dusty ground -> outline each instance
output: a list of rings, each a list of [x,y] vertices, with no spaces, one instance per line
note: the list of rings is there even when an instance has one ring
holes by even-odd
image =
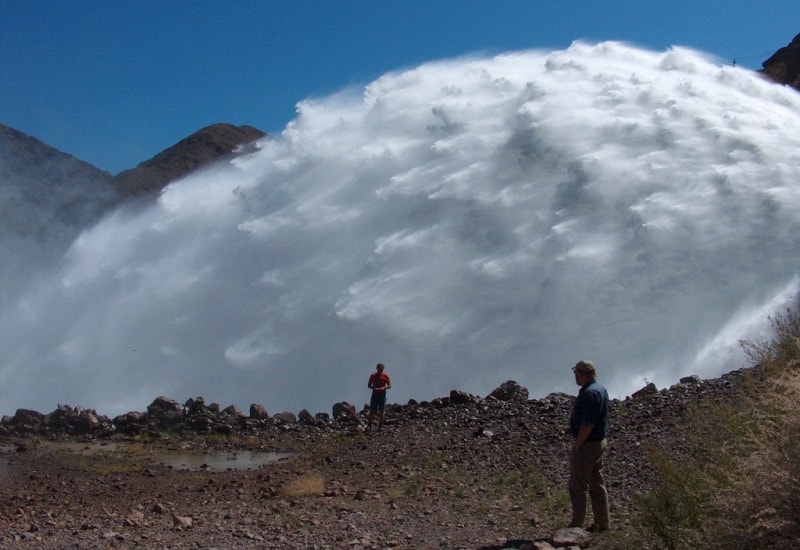
[[[548,533],[549,526],[540,523],[546,518],[532,505],[535,498],[561,509],[566,501],[554,496],[559,480],[543,477],[523,460],[514,465],[490,438],[455,441],[449,432],[416,434],[420,426],[386,427],[383,431],[367,434],[318,436],[319,441],[291,441],[257,445],[265,450],[297,453],[292,457],[251,470],[186,471],[160,463],[160,445],[145,444],[139,453],[129,449],[105,452],[101,448],[83,452],[42,446],[6,452],[8,465],[2,473],[0,520],[5,543],[14,542],[37,548],[170,547],[197,548],[474,548],[501,543],[505,538],[530,538]],[[526,475],[530,478],[530,488],[520,485]]]
[[[523,547],[535,540],[548,539],[569,521],[569,503],[565,488],[570,440],[565,430],[571,401],[565,395],[549,399],[507,403],[492,402],[397,412],[383,430],[366,433],[352,426],[329,429],[302,427],[287,431],[275,427],[256,435],[138,438],[113,438],[113,444],[83,443],[66,448],[32,439],[7,438],[0,461],[0,539],[1,547],[58,548],[485,548]],[[647,444],[681,445],[671,426],[679,418],[687,395],[686,391],[639,401],[613,402],[613,427],[606,464],[614,528],[620,529],[628,520],[635,495],[645,490],[653,478],[644,455]],[[183,469],[163,463],[165,450],[200,453],[215,449],[232,455],[247,450],[289,453],[293,456],[249,470]],[[710,390],[706,388],[689,390],[697,395]]]

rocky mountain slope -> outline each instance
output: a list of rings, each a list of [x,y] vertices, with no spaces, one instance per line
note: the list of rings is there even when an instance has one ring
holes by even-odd
[[[45,267],[60,261],[64,253],[82,230],[92,225],[121,200],[122,195],[111,182],[111,175],[91,165],[51,147],[37,139],[0,123],[0,255],[4,259],[0,263],[0,307],[10,307],[9,302],[18,298],[19,288],[27,284]]]
[[[788,45],[779,49],[769,58],[763,62],[761,72],[776,82],[788,85],[800,90],[800,34],[798,34]]]
[[[120,204],[143,194],[154,195],[170,182],[192,171],[245,150],[253,140],[263,137],[264,133],[250,127],[237,127],[226,124],[217,124],[204,128],[135,168],[114,176],[17,130],[0,124],[0,254],[5,260],[0,264],[0,305],[6,306],[5,299],[16,301],[20,288],[32,280],[43,268],[61,260],[78,235]]]
[[[49,235],[68,237],[78,228],[94,221],[105,211],[118,202],[120,195],[111,182],[111,175],[87,163],[47,145],[36,138],[0,124],[0,238],[7,238],[12,235],[40,238]]]
[[[215,161],[231,156],[237,152],[247,151],[247,146],[267,135],[263,132],[250,126],[237,126],[219,123],[201,129],[134,168],[122,172],[113,178],[113,183],[127,195],[153,194],[159,191],[170,182],[176,180],[190,172],[201,168]]]
[[[41,231],[45,228],[23,220],[33,214],[47,214],[40,222],[80,225],[92,222],[101,214],[128,196],[156,193],[169,183],[211,163],[246,152],[253,142],[267,135],[254,127],[218,123],[203,128],[137,166],[114,176],[15,129],[0,124],[0,212],[6,220],[14,219],[15,223],[4,224],[26,234]]]

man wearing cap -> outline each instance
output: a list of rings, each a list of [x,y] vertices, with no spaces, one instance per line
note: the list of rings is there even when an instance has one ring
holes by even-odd
[[[603,456],[606,446],[606,433],[608,426],[608,394],[605,388],[596,381],[596,367],[591,361],[579,361],[573,368],[576,382],[581,388],[575,401],[570,419],[570,428],[574,441],[570,458],[569,492],[572,505],[572,520],[568,527],[583,527],[586,513],[587,491],[590,496],[594,522],[588,529],[592,531],[606,531],[609,525],[607,492],[602,474],[603,464]]]

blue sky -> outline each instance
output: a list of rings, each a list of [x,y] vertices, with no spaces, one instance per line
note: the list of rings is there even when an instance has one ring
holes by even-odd
[[[491,53],[534,48],[563,49],[575,40],[621,40],[659,51],[678,44],[718,55],[720,60],[759,69],[761,62],[800,32],[800,2],[716,0],[500,1],[362,1],[346,0],[198,1],[1,0],[0,5],[0,121],[113,173],[135,166],[203,126],[217,122],[251,125],[276,135],[295,115],[295,104],[305,98],[326,95],[344,87],[363,85],[385,72],[433,60],[477,53]]]

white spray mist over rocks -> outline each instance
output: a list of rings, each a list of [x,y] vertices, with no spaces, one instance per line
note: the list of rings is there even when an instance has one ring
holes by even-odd
[[[649,381],[665,387],[685,375],[715,376],[744,365],[737,339],[758,336],[769,314],[797,301],[800,248],[800,95],[740,68],[722,67],[700,53],[676,48],[660,54],[617,43],[576,44],[564,51],[520,53],[438,62],[384,76],[362,89],[299,104],[297,117],[277,140],[265,141],[256,153],[175,182],[148,210],[119,210],[77,238],[59,270],[22,288],[15,307],[1,312],[0,402],[5,410],[23,407],[49,411],[57,402],[93,407],[108,415],[142,409],[159,394],[182,400],[199,395],[223,405],[261,403],[271,410],[329,411],[335,401],[367,402],[367,376],[381,360],[393,380],[390,403],[435,398],[455,388],[483,395],[510,378],[528,387],[535,398],[553,391],[575,391],[570,368],[579,358],[593,359],[611,393],[622,398]]]

